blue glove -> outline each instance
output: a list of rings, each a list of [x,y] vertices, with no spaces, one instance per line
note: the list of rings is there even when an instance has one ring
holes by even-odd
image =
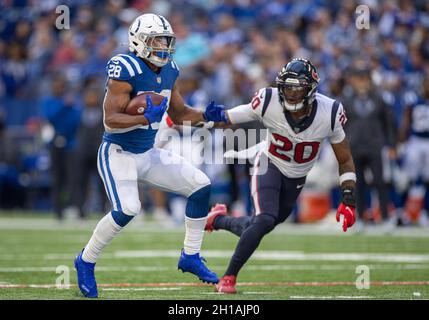
[[[153,105],[153,103],[149,95],[146,95],[146,106],[147,104],[144,114],[145,118],[149,121],[149,124],[156,122],[160,122],[167,108],[168,97],[164,97],[160,105]]]
[[[215,122],[223,122],[228,123],[228,119],[225,111],[225,107],[222,105],[216,105],[212,100],[208,106],[207,106],[205,111],[203,114],[203,116],[206,122],[212,121]]]

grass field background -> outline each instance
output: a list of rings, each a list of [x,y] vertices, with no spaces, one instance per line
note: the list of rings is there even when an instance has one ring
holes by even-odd
[[[164,229],[147,217],[137,217],[103,253],[96,266],[96,276],[99,287],[100,299],[167,299],[171,300],[190,299],[258,299],[429,299],[429,230],[417,227],[402,228],[387,236],[375,227],[361,234],[343,233],[332,215],[323,222],[315,225],[303,225],[283,224],[265,238],[255,254],[242,270],[239,277],[238,294],[230,296],[215,293],[212,286],[200,283],[194,276],[177,270],[177,263],[184,236],[184,227]],[[7,213],[0,215],[0,299],[83,299],[76,285],[76,273],[73,267],[73,259],[88,241],[97,222],[98,216],[84,223],[69,221],[60,224],[49,215]],[[221,276],[225,270],[238,238],[222,230],[205,235],[202,252],[208,261],[208,266]],[[355,268],[362,264],[369,268],[370,288],[359,290],[354,286],[358,275]],[[58,266],[69,267],[70,289],[57,289],[56,279],[65,274],[55,272]]]

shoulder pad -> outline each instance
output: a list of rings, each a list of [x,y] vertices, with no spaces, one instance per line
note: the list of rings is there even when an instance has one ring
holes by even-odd
[[[106,71],[108,74],[109,78],[120,80],[129,80],[135,76],[142,73],[142,70],[140,66],[138,61],[133,57],[129,55],[125,54],[118,54],[110,59],[106,67]]]
[[[252,109],[256,112],[260,114],[261,118],[262,117],[266,114],[267,108],[271,100],[272,94],[272,88],[268,87],[267,88],[263,88],[257,91],[254,95],[251,102]]]
[[[177,64],[174,60],[172,60],[168,63],[170,64],[171,68],[178,72],[180,71],[180,70]]]
[[[334,131],[336,126],[337,121],[343,128],[347,120],[346,114],[342,104],[339,101],[335,100],[332,106],[331,113],[331,130]]]

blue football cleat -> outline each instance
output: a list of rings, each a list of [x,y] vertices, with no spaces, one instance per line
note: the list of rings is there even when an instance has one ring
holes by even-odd
[[[83,249],[82,251],[76,258],[74,262],[75,267],[77,271],[78,285],[80,290],[85,297],[92,298],[98,298],[98,293],[97,286],[94,274],[95,263],[85,262],[82,258]]]
[[[197,276],[202,282],[211,283],[215,284],[219,282],[218,276],[213,272],[208,269],[204,263],[206,260],[197,253],[192,255],[185,254],[184,250],[182,250],[180,258],[178,264],[178,269],[184,272],[189,272]]]

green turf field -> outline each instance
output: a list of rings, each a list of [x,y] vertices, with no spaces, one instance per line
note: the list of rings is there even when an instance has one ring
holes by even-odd
[[[163,229],[154,222],[138,217],[103,253],[96,267],[96,274],[101,299],[263,299],[429,299],[429,231],[418,227],[402,229],[391,235],[385,235],[375,229],[364,234],[342,233],[332,217],[328,219],[328,225],[300,225],[284,224],[266,237],[255,255],[244,268],[239,277],[238,294],[232,296],[214,293],[212,286],[199,283],[195,276],[177,271],[177,263],[184,236],[183,228],[173,229]],[[73,258],[88,240],[96,223],[96,218],[84,224],[69,222],[59,224],[46,215],[42,218],[32,215],[27,217],[10,215],[0,215],[0,299],[82,299],[76,284],[76,275],[73,265]],[[235,236],[224,231],[205,235],[203,254],[208,261],[208,266],[222,276],[237,240]],[[356,289],[356,280],[359,276],[355,269],[362,264],[369,269],[370,289]],[[69,269],[70,289],[60,289],[56,287],[57,278],[67,278],[67,274],[60,271]]]

